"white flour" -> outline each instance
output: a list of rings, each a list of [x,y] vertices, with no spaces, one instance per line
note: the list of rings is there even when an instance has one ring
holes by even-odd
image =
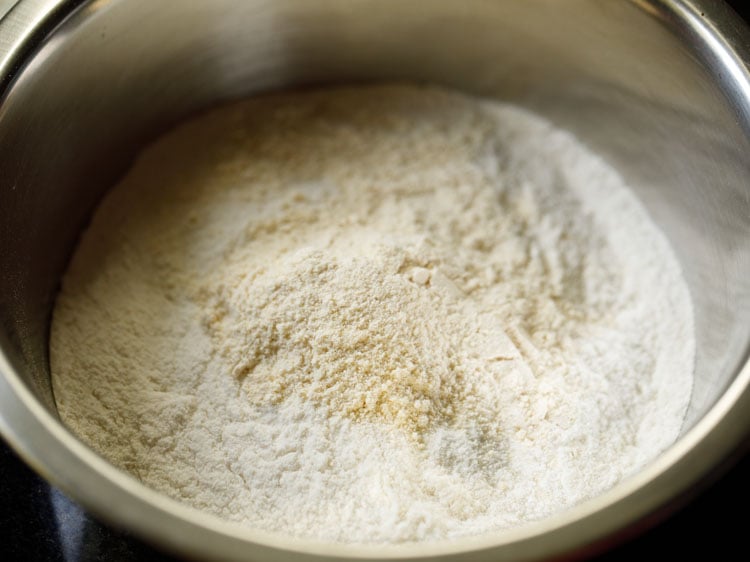
[[[216,110],[174,130],[145,151],[129,175],[104,199],[70,264],[54,313],[51,338],[52,381],[62,419],[97,451],[150,486],[201,509],[256,528],[336,541],[407,541],[453,537],[516,525],[556,512],[604,490],[641,467],[676,439],[690,396],[694,351],[692,313],[688,290],[666,241],[615,172],[565,133],[523,111],[432,88],[385,86],[271,96]]]

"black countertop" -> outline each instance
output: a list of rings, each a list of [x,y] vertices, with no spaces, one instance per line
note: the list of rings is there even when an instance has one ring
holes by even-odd
[[[177,559],[160,552],[124,531],[104,525],[34,473],[0,440],[0,560],[80,562],[108,561],[115,562],[173,562]],[[720,478],[716,475],[717,481],[704,483],[707,487],[688,505],[654,528],[596,558],[598,562],[642,560],[655,553],[666,555],[672,560],[696,559],[717,560],[750,560],[744,534],[750,531],[750,524],[745,511],[750,503],[750,454],[745,454]],[[747,21],[750,17],[750,3],[740,0],[729,2]]]

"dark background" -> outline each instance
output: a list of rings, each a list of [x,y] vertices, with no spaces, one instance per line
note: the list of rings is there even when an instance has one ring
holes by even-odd
[[[174,560],[122,531],[113,529],[100,523],[31,471],[4,443],[0,440],[0,559],[37,561],[86,562],[105,560],[116,562],[170,562]],[[661,523],[643,522],[640,536],[631,538],[593,559],[597,562],[609,562],[637,560],[661,554],[672,560],[696,559],[727,560],[750,560],[745,540],[750,528],[750,521],[745,514],[750,501],[750,455],[746,450],[737,452],[733,465],[713,474],[695,490],[696,497],[686,506]],[[746,0],[728,1],[746,21],[750,20],[750,3]]]

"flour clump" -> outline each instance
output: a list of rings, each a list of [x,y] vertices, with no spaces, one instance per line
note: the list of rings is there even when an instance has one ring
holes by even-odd
[[[402,542],[457,537],[519,525],[557,512],[604,491],[643,466],[677,438],[690,397],[694,354],[692,307],[686,285],[669,244],[616,173],[569,134],[520,109],[430,87],[383,85],[264,96],[214,110],[172,131],[150,146],[99,207],[71,262],[54,310],[50,348],[53,389],[63,422],[102,455],[158,491],[230,521],[302,537],[349,542]]]

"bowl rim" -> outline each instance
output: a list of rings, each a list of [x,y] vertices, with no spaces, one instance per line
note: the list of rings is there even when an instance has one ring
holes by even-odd
[[[473,553],[477,559],[485,557],[527,560],[581,551],[591,554],[660,519],[703,484],[744,446],[750,433],[750,362],[747,351],[735,379],[702,419],[654,462],[609,490],[559,514],[520,527],[451,540],[397,544],[346,544],[287,537],[283,534],[256,530],[221,520],[154,491],[111,464],[81,442],[35,398],[0,347],[0,432],[10,446],[37,472],[108,523],[131,530],[148,541],[179,553],[235,560],[262,557],[273,559],[380,559],[451,558]],[[750,61],[750,48],[746,47],[749,30],[726,4],[705,0],[629,0],[643,9],[656,10],[681,24],[680,32],[697,41],[701,57],[719,64],[722,90],[739,103],[734,104],[746,133],[750,136],[750,73],[745,61]],[[0,120],[3,99],[22,63],[31,59],[45,39],[55,33],[62,22],[72,16],[81,17],[106,7],[107,2],[89,2],[85,0],[19,0],[0,20]]]

